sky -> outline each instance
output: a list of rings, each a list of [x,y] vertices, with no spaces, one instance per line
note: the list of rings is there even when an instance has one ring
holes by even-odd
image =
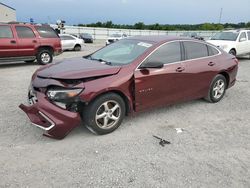
[[[146,24],[152,24],[156,23],[165,24],[196,24],[208,22],[215,23],[219,23],[220,11],[223,7],[221,22],[224,23],[228,22],[233,23],[246,22],[250,22],[250,0],[239,0],[235,1],[229,0],[0,0],[3,3],[15,8],[17,12],[17,21],[29,22],[30,18],[33,18],[36,23],[55,23],[57,19],[65,20],[68,25],[93,23],[100,21],[105,22],[110,20],[114,23],[119,24],[133,24],[139,22],[143,22]]]

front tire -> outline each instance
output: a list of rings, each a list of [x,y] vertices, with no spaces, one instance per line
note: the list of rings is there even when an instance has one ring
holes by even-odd
[[[236,56],[236,51],[233,49],[232,48],[229,52],[229,54],[230,54],[234,56]]]
[[[226,91],[227,86],[227,82],[225,77],[223,75],[219,74],[215,76],[210,86],[210,89],[209,89],[207,97],[205,98],[208,102],[215,103],[219,102],[223,97]]]
[[[86,127],[92,132],[100,135],[107,134],[112,132],[119,127],[125,115],[125,104],[123,99],[118,95],[114,93],[109,93],[99,97],[89,104],[83,112],[83,117]]]
[[[46,49],[43,49],[39,51],[37,55],[37,60],[38,64],[43,65],[45,65],[51,63],[53,60],[53,56],[51,51]]]

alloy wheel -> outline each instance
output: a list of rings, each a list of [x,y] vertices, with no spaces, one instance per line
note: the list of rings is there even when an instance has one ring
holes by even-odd
[[[97,111],[96,112],[95,119],[97,126],[103,129],[109,129],[113,127],[117,124],[120,119],[121,115],[121,107],[118,102],[117,102],[113,100],[109,100],[101,104]]]
[[[46,64],[50,62],[50,55],[46,52],[45,52],[41,54],[41,59],[44,64]]]
[[[225,82],[221,79],[220,79],[216,81],[213,88],[213,97],[216,99],[218,99],[222,97],[224,93],[225,89]]]

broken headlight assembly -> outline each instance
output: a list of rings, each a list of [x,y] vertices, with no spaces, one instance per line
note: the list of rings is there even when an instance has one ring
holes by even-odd
[[[83,90],[84,89],[57,89],[59,88],[54,89],[52,88],[47,91],[47,96],[50,100],[58,102],[61,102],[74,101],[74,98],[80,94]]]
[[[50,101],[51,101],[56,105],[64,109],[66,109],[70,111],[77,111],[77,103],[80,102],[79,95],[84,89],[82,88],[69,89],[63,88],[51,88],[47,90],[46,94]]]

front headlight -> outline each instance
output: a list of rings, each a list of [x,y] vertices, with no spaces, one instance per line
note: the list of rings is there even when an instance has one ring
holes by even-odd
[[[63,89],[65,88],[59,89],[52,89],[54,88],[47,90],[47,96],[50,100],[58,102],[61,102],[74,101],[75,97],[79,95],[83,90],[82,88],[80,89]]]

